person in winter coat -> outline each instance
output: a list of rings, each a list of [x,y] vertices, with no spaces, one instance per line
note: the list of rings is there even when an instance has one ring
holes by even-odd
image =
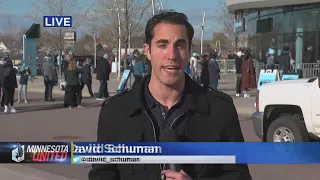
[[[218,81],[220,78],[220,69],[218,64],[216,60],[217,56],[217,54],[210,54],[210,60],[208,64],[209,72],[209,76],[210,82],[209,87],[213,89],[217,90],[218,85]]]
[[[3,87],[4,89],[3,84],[4,68],[4,64],[5,60],[3,57],[0,57],[0,100],[1,104],[0,108],[3,108],[4,106],[4,92]]]
[[[134,87],[135,85],[139,84],[139,83],[143,77],[145,73],[145,69],[144,58],[143,60],[144,56],[145,55],[140,55],[138,59],[137,58],[133,66],[133,72],[135,79],[134,83],[133,84]]]
[[[47,101],[54,101],[54,99],[52,97],[52,91],[55,84],[57,83],[58,77],[57,71],[55,65],[51,56],[47,56],[46,58],[45,56],[45,62],[42,63],[42,72],[44,79],[45,91],[45,95],[44,100]]]
[[[14,98],[15,90],[17,87],[17,81],[16,76],[17,72],[15,68],[13,68],[13,65],[11,60],[8,60],[4,66],[3,81],[3,85],[5,94],[4,99],[4,103],[5,107],[4,112],[7,113],[12,112],[10,113],[15,113],[16,111],[16,110],[14,106]]]
[[[85,64],[80,67],[78,67],[82,69],[80,85],[81,85],[81,92],[86,84],[88,90],[91,97],[93,97],[92,86],[92,79],[91,70],[90,59],[88,58],[87,57],[84,63]]]
[[[271,48],[269,48],[267,60],[267,69],[273,69],[271,70],[275,69],[275,60],[274,53],[275,55],[275,50]]]
[[[28,83],[31,73],[31,72],[30,68],[26,67],[22,67],[21,71],[19,72],[20,76],[19,86],[18,89],[18,98],[17,103],[20,103],[21,98],[21,94],[23,91],[24,99],[25,103],[27,103],[27,91]]]
[[[209,54],[207,53],[205,53],[202,58],[201,64],[202,68],[201,73],[201,82],[204,88],[208,88],[210,83],[209,74],[209,69],[208,65],[209,61]]]
[[[237,55],[235,59],[236,76],[236,96],[239,97],[242,91],[241,85],[242,83],[242,75],[241,71],[242,61],[242,52],[240,49],[237,53]]]
[[[245,92],[244,97],[246,98],[251,96],[248,94],[249,88],[256,88],[256,85],[255,70],[253,66],[253,63],[250,52],[247,50],[245,50],[245,51],[241,67],[242,79],[242,88],[243,88]]]
[[[280,56],[279,55],[277,59],[279,63],[279,72],[281,78],[284,73],[288,73],[291,68],[290,67],[290,61],[291,59],[289,55],[289,47],[285,46],[284,45],[283,50]]]
[[[68,67],[65,72],[66,84],[67,82],[66,90],[68,93],[68,101],[69,107],[67,108],[71,109],[75,106],[74,103],[74,97],[76,97],[77,101],[77,107],[79,108],[83,108],[82,104],[81,106],[82,95],[81,91],[82,91],[79,77],[82,72],[83,72],[81,68],[78,68],[75,60],[71,58],[71,59],[68,63]]]
[[[111,74],[111,69],[110,65],[107,60],[108,56],[107,54],[104,54],[104,56],[100,56],[97,60],[97,73],[96,71],[97,76],[97,80],[99,80],[100,84],[99,90],[97,94],[96,95],[96,99],[99,100],[104,100],[109,97],[108,87],[108,83],[110,72]],[[102,53],[104,52],[100,52],[100,54]]]

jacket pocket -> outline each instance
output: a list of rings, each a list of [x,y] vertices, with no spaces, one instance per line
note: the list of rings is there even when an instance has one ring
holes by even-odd
[[[120,169],[120,174],[129,175],[136,175],[141,173],[146,170],[146,165],[142,164],[121,164],[119,165],[118,166],[119,171]]]
[[[143,133],[138,131],[136,132],[132,132],[120,133],[117,135],[116,136],[117,141],[120,142],[142,142],[143,138],[141,137],[143,137]]]

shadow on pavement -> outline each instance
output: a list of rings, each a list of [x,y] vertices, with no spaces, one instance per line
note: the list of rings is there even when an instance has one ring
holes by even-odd
[[[10,114],[15,114],[31,112],[40,111],[45,111],[61,109],[67,109],[67,107],[64,107],[63,103],[58,103],[60,104],[54,104],[42,105],[26,106],[16,107],[17,111],[16,113],[7,113]],[[92,102],[90,103],[82,103],[82,104],[84,107],[84,109],[91,108],[100,107],[102,103],[103,102]],[[0,115],[4,114],[8,115],[2,111],[1,110]],[[75,107],[74,109],[79,109]]]
[[[28,102],[44,102],[44,98],[31,98],[33,99],[29,99]],[[56,100],[53,102],[59,102],[59,101],[63,102],[64,101],[64,97],[62,96],[58,97],[52,99]],[[81,99],[92,99],[94,98],[88,97],[84,97]],[[22,100],[23,102],[23,98],[22,96]]]

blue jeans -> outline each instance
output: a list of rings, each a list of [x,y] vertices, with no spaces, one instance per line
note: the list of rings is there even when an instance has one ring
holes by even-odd
[[[20,102],[21,98],[21,92],[23,92],[24,98],[24,100],[27,100],[27,85],[25,84],[19,84],[18,89],[18,99]]]
[[[211,88],[217,90],[218,84],[218,79],[213,79],[215,80],[211,80],[209,86]]]

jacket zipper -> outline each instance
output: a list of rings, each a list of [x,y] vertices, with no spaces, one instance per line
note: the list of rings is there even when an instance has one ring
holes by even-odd
[[[186,113],[184,113],[180,114],[177,118],[175,118],[170,127],[170,129],[172,129],[175,123],[179,118],[185,114]]]
[[[145,113],[148,117],[151,122],[153,129],[154,141],[157,142],[157,140],[155,132],[155,127],[153,122],[151,118],[147,112],[145,111],[144,110]],[[186,113],[184,113],[180,114],[177,118],[175,118],[170,127],[170,129],[172,129],[175,123],[179,118],[185,114]],[[160,170],[160,174],[162,170],[161,167],[161,163],[159,166]],[[162,179],[161,177],[160,179]]]
[[[148,111],[144,111],[145,113],[148,117],[151,123],[153,128],[154,142],[157,142],[157,140],[155,132],[155,127],[153,122],[150,116],[147,112]],[[161,163],[159,166],[160,174],[162,170],[161,167]],[[160,175],[160,179],[163,179],[161,177]]]

